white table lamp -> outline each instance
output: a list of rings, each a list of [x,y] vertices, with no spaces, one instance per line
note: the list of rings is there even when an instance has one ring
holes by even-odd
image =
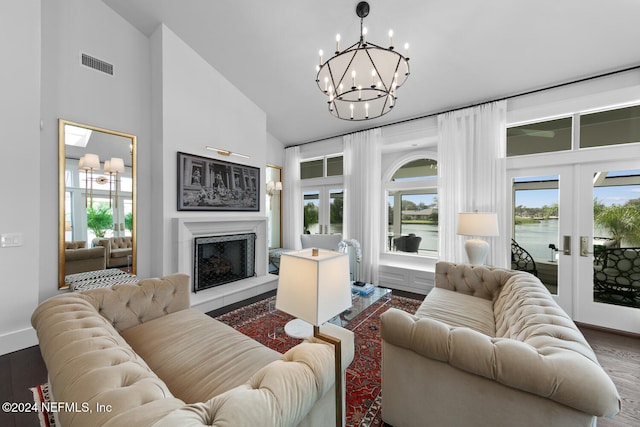
[[[498,222],[496,213],[478,212],[471,213],[458,213],[457,234],[466,236],[483,237],[498,236]],[[483,239],[474,239],[465,240],[465,249],[470,263],[474,265],[484,265],[489,249],[489,243]]]
[[[335,362],[336,420],[336,426],[342,426],[342,379],[341,344],[339,339],[320,333],[319,326],[352,306],[349,267],[349,259],[347,254],[328,250],[306,249],[299,251],[286,253],[281,256],[278,286],[276,300],[276,309],[280,310],[305,321],[313,325],[313,336],[334,346]]]

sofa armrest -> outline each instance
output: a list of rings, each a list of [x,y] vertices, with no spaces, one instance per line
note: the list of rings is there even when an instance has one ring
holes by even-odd
[[[496,381],[503,385],[545,397],[595,416],[614,416],[620,409],[620,399],[614,384],[603,369],[595,362],[570,350],[571,341],[567,341],[567,349],[556,347],[543,347],[539,349],[520,341],[504,338],[493,338],[465,327],[452,327],[442,322],[428,318],[419,318],[397,309],[391,308],[381,316],[381,337],[384,342],[410,350],[424,357],[446,363],[458,369]]]
[[[170,313],[185,309],[190,308],[189,276],[184,274],[175,274],[161,278],[144,279],[135,284],[120,284],[109,287],[92,289],[81,293],[82,297],[93,305],[99,313],[111,323],[119,332]]]
[[[294,347],[285,353],[282,359],[271,363],[260,370],[245,384],[230,390],[213,398],[206,402],[191,404],[177,410],[160,420],[155,426],[160,427],[218,425],[257,426],[296,426],[304,419],[312,408],[324,395],[333,390],[334,378],[334,358],[331,346],[319,343],[305,342]],[[322,414],[324,420],[332,420],[331,414]]]

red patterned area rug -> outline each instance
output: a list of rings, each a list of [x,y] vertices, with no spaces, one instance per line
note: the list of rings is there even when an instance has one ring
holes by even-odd
[[[390,299],[384,298],[374,304],[344,327],[354,332],[355,338],[355,358],[346,371],[347,389],[347,406],[346,425],[356,427],[377,427],[383,425],[380,412],[381,404],[381,343],[379,330],[380,324],[379,316],[392,306],[414,314],[422,301],[392,295]],[[216,317],[216,318],[269,347],[282,353],[301,342],[301,340],[289,337],[284,332],[284,325],[293,317],[274,309],[275,296]]]

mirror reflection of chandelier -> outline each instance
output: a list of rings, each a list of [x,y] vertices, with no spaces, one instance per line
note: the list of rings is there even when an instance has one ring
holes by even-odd
[[[109,182],[109,199],[111,205],[112,195],[112,187],[115,187],[115,208],[118,208],[118,189],[119,185],[118,180],[118,174],[121,174],[125,172],[124,160],[121,158],[113,157],[109,160],[106,160],[104,164],[104,172],[109,174],[110,177]]]
[[[409,69],[408,44],[404,44],[404,56],[393,49],[393,31],[389,30],[389,47],[385,48],[372,43],[366,39],[367,29],[363,27],[363,19],[369,14],[369,4],[361,1],[356,7],[356,13],[361,21],[360,40],[344,50],[340,51],[340,35],[336,35],[336,46],[335,55],[323,63],[323,51],[320,49],[316,81],[320,90],[328,97],[329,112],[340,119],[357,121],[376,118],[388,113],[395,105],[397,98],[396,91],[404,84],[410,73]]]
[[[85,172],[85,206],[89,206],[88,198],[90,200],[90,206],[93,207],[93,170],[100,170],[100,162],[98,154],[87,153],[79,159],[78,169]],[[90,177],[86,176],[90,172]]]

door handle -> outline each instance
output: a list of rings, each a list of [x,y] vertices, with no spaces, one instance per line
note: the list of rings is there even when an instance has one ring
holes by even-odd
[[[581,236],[580,239],[580,256],[584,257],[588,257],[588,256],[593,254],[593,252],[589,250],[589,236]]]
[[[563,250],[563,255],[571,255],[571,237],[570,235],[566,235],[564,236],[563,237],[563,247],[562,252]]]

